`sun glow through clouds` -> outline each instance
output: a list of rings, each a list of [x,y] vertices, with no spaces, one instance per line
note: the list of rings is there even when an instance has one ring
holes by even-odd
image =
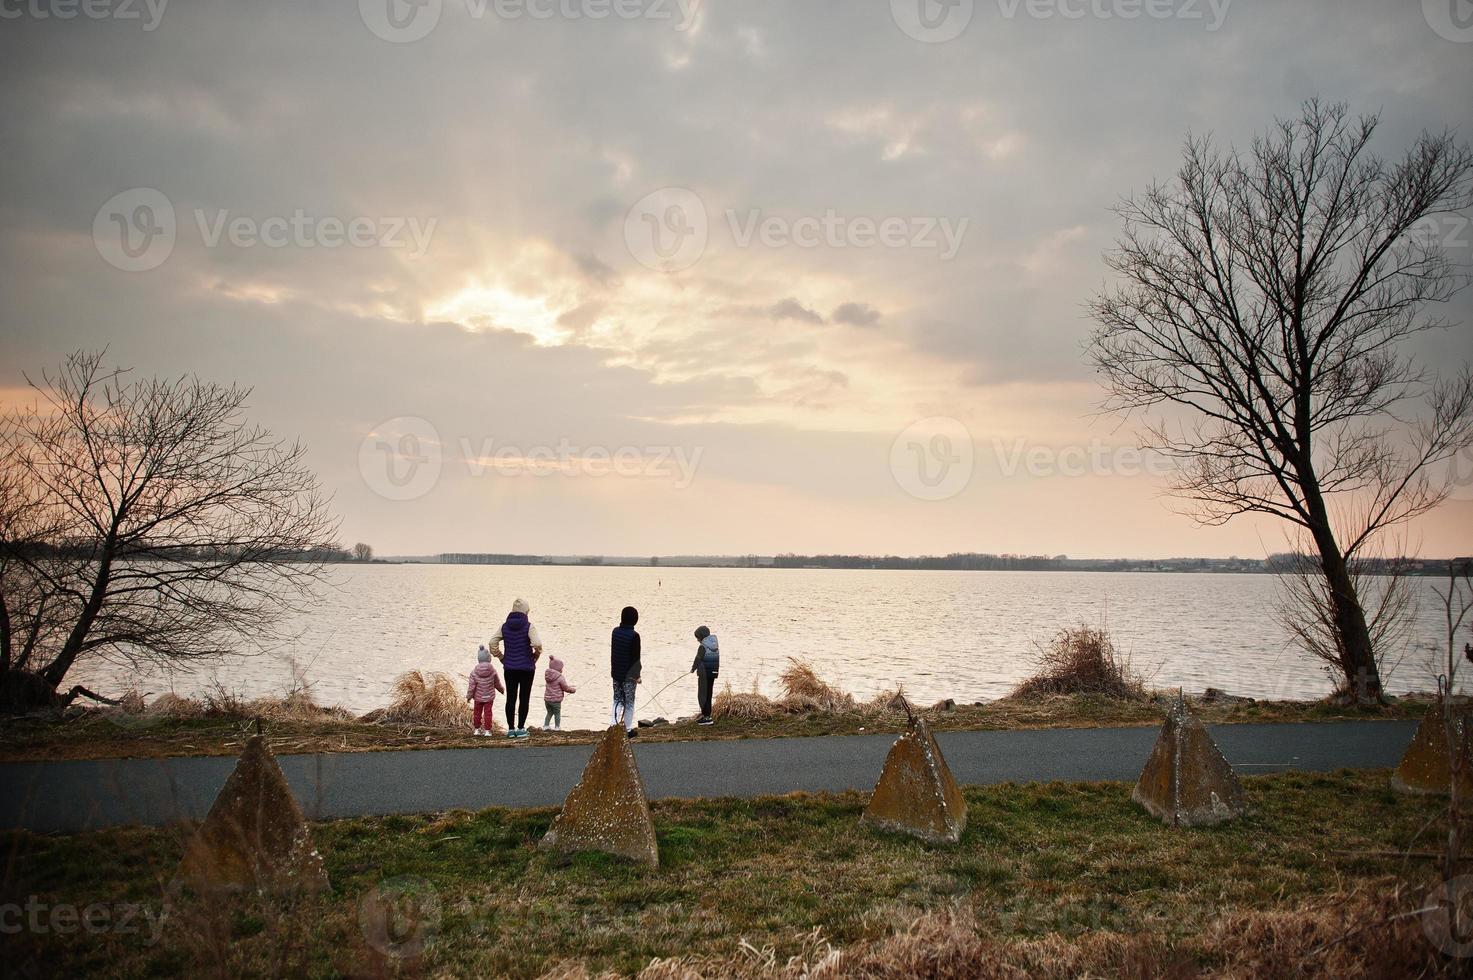
[[[499,285],[478,284],[466,287],[451,297],[426,307],[426,317],[431,320],[455,322],[471,330],[501,329],[514,331],[532,337],[539,346],[557,346],[568,338],[572,332],[558,324],[560,309],[550,308],[547,297],[536,297],[519,294]]]

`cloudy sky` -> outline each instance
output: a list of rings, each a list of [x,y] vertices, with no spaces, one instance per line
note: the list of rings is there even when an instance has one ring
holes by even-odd
[[[252,386],[251,414],[279,434],[303,439],[343,518],[343,536],[389,554],[477,551],[611,554],[979,551],[1133,556],[1261,554],[1284,547],[1281,528],[1245,521],[1209,530],[1174,512],[1154,461],[1135,454],[1133,425],[1098,415],[1101,391],[1081,356],[1087,299],[1106,279],[1100,256],[1118,231],[1112,203],[1173,170],[1189,130],[1241,143],[1315,94],[1383,115],[1382,152],[1395,155],[1424,128],[1473,134],[1473,33],[1450,18],[1460,0],[1151,0],[967,0],[918,12],[914,0],[823,2],[712,0],[325,0],[291,3],[5,0],[0,21],[0,168],[0,398],[15,400],[24,379],[77,348],[108,346],[115,361],[147,373],[185,373]],[[1414,532],[1427,555],[1473,552],[1473,459],[1457,497]],[[1473,303],[1466,293],[1445,313],[1463,325],[1424,340],[1423,355],[1443,368],[1469,359]],[[1473,231],[1464,226],[1448,242],[1473,258]]]

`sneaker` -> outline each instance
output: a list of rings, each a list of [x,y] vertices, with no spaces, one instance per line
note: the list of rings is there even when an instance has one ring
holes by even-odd
[[[517,739],[524,739],[529,737],[529,732],[525,729],[517,729],[514,734]]]
[[[701,726],[710,726],[714,724],[714,719],[708,716],[707,717],[703,717],[698,720],[697,724]]]
[[[479,736],[482,734],[482,730],[476,727],[473,731],[473,736]]]
[[[627,734],[628,738],[633,739],[637,739],[639,736],[639,730],[636,728],[627,730]]]
[[[518,737],[517,730],[511,729],[506,732],[506,737],[510,739],[514,739]]]

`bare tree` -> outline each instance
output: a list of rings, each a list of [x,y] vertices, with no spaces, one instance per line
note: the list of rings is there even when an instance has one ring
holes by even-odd
[[[1312,542],[1325,583],[1345,691],[1363,704],[1382,698],[1371,630],[1349,564],[1378,535],[1440,505],[1450,489],[1435,473],[1473,440],[1473,371],[1445,381],[1426,373],[1405,349],[1408,338],[1446,324],[1425,313],[1467,284],[1469,275],[1425,235],[1411,234],[1419,220],[1466,209],[1473,200],[1473,155],[1450,134],[1423,134],[1401,161],[1388,165],[1369,150],[1379,119],[1353,119],[1346,107],[1310,101],[1297,119],[1282,121],[1246,153],[1216,150],[1211,138],[1188,138],[1177,178],[1119,206],[1125,231],[1105,260],[1122,280],[1093,299],[1089,357],[1105,378],[1108,410],[1148,415],[1149,442],[1178,464],[1173,491],[1197,520],[1215,526],[1244,513],[1268,514],[1298,526]]]
[[[1459,656],[1457,641],[1460,631],[1464,631],[1473,621],[1473,570],[1473,558],[1460,558],[1448,562],[1448,577],[1445,590],[1434,586],[1433,590],[1443,607],[1445,631],[1445,658],[1442,663],[1435,665],[1434,674],[1441,674],[1445,679],[1449,692],[1455,689],[1458,671],[1463,658]],[[1473,660],[1473,652],[1467,652],[1467,656]]]
[[[1405,539],[1397,536],[1389,546],[1395,553],[1375,555],[1369,546],[1347,559],[1346,566],[1354,591],[1364,611],[1380,678],[1384,684],[1401,660],[1412,637],[1419,608],[1420,579],[1410,573],[1410,562],[1404,559]],[[1337,686],[1343,681],[1341,646],[1328,582],[1318,557],[1312,554],[1313,543],[1300,534],[1295,550],[1277,565],[1279,590],[1273,606],[1274,618],[1296,646],[1321,662]]]
[[[53,542],[59,539],[60,526],[57,515],[45,508],[23,479],[17,453],[17,427],[13,418],[0,418],[0,527],[0,676],[23,670],[40,651],[52,646],[67,625],[67,603],[49,587],[47,576],[37,573],[36,565],[45,561]]]
[[[1469,716],[1467,706],[1456,704],[1454,694],[1460,659],[1457,643],[1458,635],[1465,627],[1473,610],[1473,559],[1464,558],[1449,561],[1446,590],[1433,588],[1442,603],[1445,619],[1446,657],[1438,681],[1439,700],[1449,762],[1449,779],[1448,832],[1442,861],[1444,883],[1451,882],[1457,877],[1465,818],[1462,795],[1470,753]],[[1442,893],[1443,912],[1450,923],[1457,922],[1451,887],[1445,884]],[[1473,657],[1465,644],[1468,657]]]
[[[283,443],[243,418],[248,390],[209,384],[194,378],[130,380],[124,372],[105,369],[101,353],[78,353],[32,387],[37,402],[10,415],[0,427],[0,498],[0,605],[8,621],[28,623],[23,633],[8,627],[0,641],[0,700],[13,709],[73,698],[56,693],[74,665],[87,658],[176,666],[219,657],[269,637],[276,618],[310,596],[323,567],[313,551],[337,529],[300,445]]]
[[[355,560],[361,562],[367,562],[372,560],[373,556],[373,550],[371,546],[365,543],[359,542],[353,546],[352,552]]]

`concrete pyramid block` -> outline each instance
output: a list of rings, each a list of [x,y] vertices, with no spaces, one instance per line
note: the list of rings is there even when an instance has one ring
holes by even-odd
[[[255,890],[274,892],[302,889],[310,891],[325,890],[330,886],[323,862],[313,843],[310,827],[286,780],[261,734],[250,737],[237,765],[216,798],[206,818],[186,848],[178,876],[181,881],[201,890]]]
[[[1442,706],[1435,703],[1427,712],[1392,777],[1392,788],[1405,793],[1430,794],[1446,794],[1450,792],[1452,766]],[[1453,709],[1453,741],[1462,753],[1462,772],[1460,794],[1473,799],[1473,750],[1470,746],[1469,716],[1473,711],[1473,705],[1455,705]]]
[[[907,833],[933,844],[953,844],[959,841],[966,826],[967,814],[966,802],[929,729],[921,719],[912,717],[909,728],[892,746],[875,789],[862,817],[864,822],[882,829]]]
[[[538,847],[547,852],[564,855],[584,851],[601,851],[652,867],[658,867],[658,849],[655,831],[646,795],[630,742],[622,726],[612,726],[606,733],[587,764],[579,782],[569,793],[560,812]]]
[[[1241,816],[1246,810],[1245,793],[1235,773],[1202,724],[1188,710],[1184,699],[1180,695],[1169,712],[1156,743],[1131,798],[1154,815],[1173,826],[1200,826],[1220,823]]]

